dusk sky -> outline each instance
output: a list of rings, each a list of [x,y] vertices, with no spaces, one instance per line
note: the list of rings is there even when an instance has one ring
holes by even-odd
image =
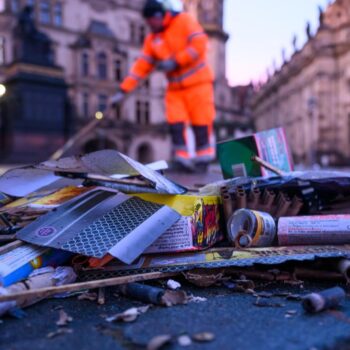
[[[292,38],[295,33],[298,38],[297,45],[300,49],[305,42],[305,32],[306,22],[310,21],[313,33],[317,28],[319,15],[318,6],[324,8],[331,0],[226,0],[225,15],[225,30],[231,35],[227,47],[227,76],[231,85],[246,84],[252,81],[263,80],[266,76],[266,68],[272,69],[274,59],[278,67],[281,64],[282,48],[285,48],[287,59],[292,53]]]

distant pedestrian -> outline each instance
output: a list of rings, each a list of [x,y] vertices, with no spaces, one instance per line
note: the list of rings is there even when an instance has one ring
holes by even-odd
[[[143,8],[143,15],[152,31],[145,39],[141,55],[134,64],[125,80],[120,85],[119,90],[111,99],[111,103],[115,104],[121,101],[126,94],[136,89],[140,82],[144,79],[155,69],[165,72],[169,83],[167,88],[165,101],[166,107],[166,116],[170,129],[174,151],[174,164],[188,170],[199,169],[203,171],[207,169],[208,164],[215,158],[215,150],[211,143],[215,113],[213,83],[214,75],[207,62],[206,54],[207,50],[208,38],[200,24],[189,14],[181,11],[181,7],[173,5],[175,1],[147,0]],[[192,128],[195,136],[196,150],[195,158],[191,159],[186,134],[186,128],[189,124]]]

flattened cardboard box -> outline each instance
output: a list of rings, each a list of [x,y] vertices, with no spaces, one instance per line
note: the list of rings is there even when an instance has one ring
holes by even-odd
[[[163,233],[181,217],[177,212],[166,206],[144,201],[138,198],[127,196],[121,193],[100,188],[95,188],[67,202],[56,209],[44,215],[18,232],[17,237],[24,241],[41,246],[54,248],[101,259],[108,253],[126,263],[131,263],[139,256]]]
[[[272,165],[285,172],[289,172],[293,170],[293,164],[285,133],[283,128],[277,128],[256,133],[246,137],[224,141],[217,144],[217,152],[224,178],[230,178],[242,176],[250,176],[254,177],[267,176],[273,176],[275,174],[256,163],[251,160],[252,156],[258,156]]]
[[[231,247],[223,248],[215,248],[201,252],[192,252],[172,254],[152,255],[142,255],[133,265],[127,265],[121,264],[115,260],[102,269],[86,269],[81,272],[80,278],[84,280],[104,278],[153,272],[180,272],[195,269],[205,269],[237,267],[249,267],[255,264],[268,265],[276,265],[284,263],[288,261],[311,261],[317,258],[323,259],[330,258],[350,258],[350,245],[340,246],[329,246],[301,246],[279,247],[256,248],[236,249]]]

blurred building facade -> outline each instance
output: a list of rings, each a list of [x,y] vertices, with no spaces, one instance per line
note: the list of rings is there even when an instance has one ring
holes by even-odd
[[[319,25],[315,34],[311,33],[310,24],[306,26],[307,41],[301,49],[296,49],[296,39],[293,40],[294,52],[290,59],[285,61],[280,69],[270,76],[265,84],[260,87],[253,100],[252,106],[255,125],[260,130],[281,126],[285,127],[288,139],[296,162],[301,162],[309,164],[320,163],[324,165],[332,164],[336,165],[348,164],[350,160],[350,2],[345,0],[336,0],[323,11],[320,8],[319,19]]]
[[[223,22],[224,16],[224,0],[183,0],[186,10],[199,20],[209,37],[208,60],[214,70],[216,80],[214,85],[215,91],[217,117],[215,125],[216,127],[216,137],[218,141],[238,136],[237,137],[251,133],[253,129],[251,117],[251,102],[253,95],[253,85],[230,87],[226,77],[226,43],[229,38],[228,34],[224,30],[224,26]]]
[[[15,60],[15,50],[14,29],[18,20],[18,16],[24,6],[29,5],[34,9],[33,16],[38,29],[47,35],[52,42],[54,65],[63,69],[64,78],[68,86],[68,93],[73,109],[75,130],[92,119],[96,111],[105,110],[108,102],[108,97],[113,94],[137,56],[144,38],[147,33],[147,28],[139,13],[145,0],[22,0],[0,0],[0,80],[6,81],[9,67]],[[77,144],[76,151],[85,152],[99,148],[113,148],[143,162],[170,158],[170,142],[165,121],[163,101],[166,83],[163,73],[156,72],[115,111],[115,124],[112,128],[97,129]],[[209,58],[216,75],[215,88],[218,114],[217,123],[217,135],[219,139],[231,137],[237,132],[249,129],[250,123],[246,115],[250,111],[239,104],[242,93],[230,88],[225,76],[225,44],[228,38],[223,28],[223,10],[224,0],[204,0],[198,1],[184,0],[186,8],[197,16],[210,36]],[[246,95],[250,97],[248,88]]]

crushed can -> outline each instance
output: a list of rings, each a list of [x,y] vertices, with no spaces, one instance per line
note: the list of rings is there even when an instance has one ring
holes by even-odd
[[[271,246],[276,236],[277,228],[274,218],[268,213],[246,209],[240,209],[235,211],[228,221],[227,226],[228,238],[230,242],[238,248],[255,247],[264,247]]]

